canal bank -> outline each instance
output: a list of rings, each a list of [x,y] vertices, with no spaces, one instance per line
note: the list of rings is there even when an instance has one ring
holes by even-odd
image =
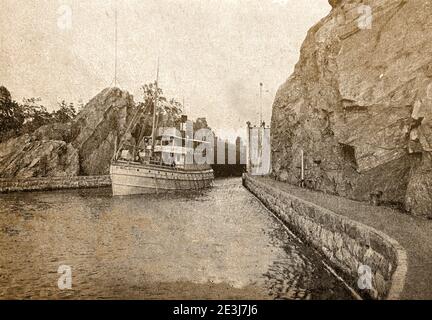
[[[111,187],[111,179],[109,175],[101,175],[99,176],[76,176],[54,177],[39,177],[16,179],[0,179],[0,193],[32,191],[43,191],[67,189],[92,188]]]
[[[278,183],[268,178],[255,177],[244,175],[243,184],[256,196],[299,237],[314,248],[326,258],[330,264],[344,280],[362,296],[375,299],[398,299],[403,291],[407,266],[405,250],[398,242],[384,233],[354,220],[348,218],[335,212],[333,207],[325,207],[302,197],[304,189],[300,189],[295,195],[282,183]],[[368,269],[373,274],[370,278],[372,282],[368,289],[363,289],[367,284]],[[343,199],[338,199],[332,203],[337,207]],[[353,205],[350,210],[356,210]],[[375,206],[368,209],[373,211]],[[363,270],[358,271],[361,265]]]
[[[393,277],[385,279],[388,287],[391,278],[395,290],[382,297],[397,299],[432,299],[432,293],[432,242],[430,238],[432,231],[432,220],[410,216],[392,208],[372,206],[367,203],[359,202],[340,197],[304,189],[274,180],[268,177],[256,177],[244,176],[244,184],[255,194],[278,216],[284,216],[290,210],[288,204],[315,208],[315,210],[310,210],[308,219],[322,225],[326,225],[331,230],[339,230],[340,222],[345,222],[345,239],[357,248],[360,259],[364,249],[361,250],[360,231],[350,227],[351,223],[345,221],[351,221],[361,228],[372,231],[377,231],[380,235],[397,241],[406,253],[406,263],[400,258],[399,265],[399,273],[393,272]],[[330,241],[343,246],[345,240],[340,241],[339,236],[332,236],[328,231],[320,232],[323,240],[316,242],[318,251],[325,252],[327,247],[323,242]],[[379,237],[373,236],[369,242],[371,246],[380,247],[377,251],[383,251],[386,247],[389,254],[395,249],[380,245]],[[300,219],[300,224],[294,225],[285,219],[293,231],[299,232],[301,226],[306,230],[307,216]],[[309,231],[313,236],[307,235],[306,239],[312,239],[321,228],[318,227]],[[334,225],[328,225],[326,214],[332,216],[336,220]],[[347,250],[339,250],[343,253],[348,256]],[[343,258],[342,263],[348,263]],[[354,276],[358,271],[351,267],[355,271]],[[404,269],[407,269],[404,277]],[[389,257],[391,262],[392,253]]]

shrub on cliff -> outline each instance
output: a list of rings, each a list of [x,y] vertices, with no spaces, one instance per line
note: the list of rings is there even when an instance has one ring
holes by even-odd
[[[21,104],[11,99],[11,95],[7,88],[1,85],[0,90],[0,142],[25,134],[31,134],[41,127],[57,123],[68,123],[77,117],[77,109],[73,103],[68,103],[64,100],[59,104],[57,109],[51,112],[48,112],[47,108],[40,103],[42,99],[36,98],[25,98]]]
[[[52,114],[53,118],[56,123],[67,123],[73,120],[77,115],[77,110],[74,105],[73,103],[67,103],[64,99],[59,105],[59,109],[53,112]]]
[[[11,95],[9,91],[5,87],[1,86],[0,89],[0,142],[8,139],[12,137],[17,135],[24,122],[24,117],[22,109],[20,105],[16,102],[11,99]]]

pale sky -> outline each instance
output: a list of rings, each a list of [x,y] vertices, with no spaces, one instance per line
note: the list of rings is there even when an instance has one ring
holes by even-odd
[[[206,117],[210,125],[221,135],[245,128],[245,121],[259,122],[259,83],[263,81],[265,90],[263,101],[264,120],[270,122],[272,102],[278,87],[289,77],[299,56],[299,51],[308,29],[330,12],[328,0],[117,0],[119,29],[118,34],[119,87],[132,93],[137,101],[141,100],[140,85],[155,80],[157,61],[160,57],[160,83],[167,97],[174,97],[181,102],[185,99],[187,113],[193,117]],[[0,62],[0,83],[10,90],[15,100],[21,101],[23,97],[40,97],[49,110],[55,108],[57,101],[87,101],[105,88],[113,85],[114,73],[114,0],[0,0]],[[70,11],[70,25],[67,18]]]

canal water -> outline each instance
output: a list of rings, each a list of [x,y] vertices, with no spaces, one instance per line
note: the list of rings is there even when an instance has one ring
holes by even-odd
[[[110,189],[102,189],[4,194],[0,196],[0,298],[37,299],[59,298],[64,299],[308,299],[351,299],[350,293],[323,265],[317,255],[290,235],[286,230],[241,184],[241,178],[216,180],[214,188],[201,192],[192,192],[188,194],[154,195],[112,198]],[[59,268],[64,264],[72,269],[72,290],[60,290],[58,286]]]

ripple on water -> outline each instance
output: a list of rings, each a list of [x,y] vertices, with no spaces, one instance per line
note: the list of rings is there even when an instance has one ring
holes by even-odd
[[[242,187],[240,179],[216,180],[214,188],[200,192],[192,192],[185,194],[165,194],[112,198],[109,189],[27,193],[0,195],[0,249],[2,253],[0,273],[0,296],[4,298],[84,298],[181,299],[331,299],[350,298],[350,294],[324,267],[315,253],[291,237],[280,223],[248,192]],[[73,289],[69,291],[60,291],[57,286],[57,268],[63,264],[71,266],[73,275]]]

